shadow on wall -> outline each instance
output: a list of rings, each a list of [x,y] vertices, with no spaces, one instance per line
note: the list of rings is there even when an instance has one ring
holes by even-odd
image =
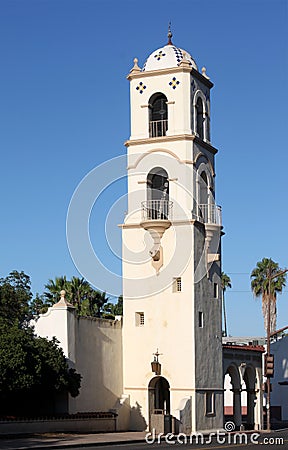
[[[191,397],[182,400],[180,404],[179,411],[180,409],[180,420],[177,424],[179,431],[183,433],[187,434],[191,433],[192,428],[191,419],[191,413],[192,415],[191,408]]]
[[[131,426],[130,427],[131,431],[144,431],[147,429],[147,425],[148,425],[145,419],[142,414],[141,409],[142,409],[141,405],[137,402],[136,401],[136,406],[131,407],[130,410],[130,422]]]

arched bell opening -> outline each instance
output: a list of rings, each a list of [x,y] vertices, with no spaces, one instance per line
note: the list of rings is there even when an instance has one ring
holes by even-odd
[[[158,220],[160,219],[167,220],[169,215],[169,185],[168,174],[164,168],[158,167],[154,167],[149,173],[147,177],[147,204],[149,212],[149,219]]]
[[[200,204],[208,204],[208,181],[207,176],[205,171],[202,171],[201,175],[200,176]]]
[[[168,128],[168,117],[167,98],[164,94],[160,93],[156,93],[150,98],[149,103],[149,137],[158,137],[165,136]]]
[[[199,209],[200,209],[199,213],[200,217],[204,220],[205,223],[208,223],[209,208],[208,207],[209,199],[209,195],[208,180],[207,175],[205,171],[202,171],[199,177]]]
[[[199,97],[198,97],[196,105],[196,114],[197,112],[196,121],[196,129],[197,133],[201,139],[204,139],[204,113],[203,102],[201,98]]]
[[[142,202],[142,218],[140,224],[143,228],[149,232],[153,240],[153,246],[149,252],[153,260],[152,264],[158,274],[160,269],[163,265],[163,250],[161,246],[161,240],[164,233],[171,225],[171,217],[172,203],[169,199],[169,181],[167,171],[160,167],[154,167],[149,173],[147,177],[147,201]]]

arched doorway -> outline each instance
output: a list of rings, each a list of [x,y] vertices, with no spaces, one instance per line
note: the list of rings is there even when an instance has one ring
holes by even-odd
[[[160,376],[156,376],[150,380],[148,387],[149,416],[149,427],[151,430],[151,420],[155,415],[170,416],[170,387],[169,383],[166,378]],[[163,421],[163,427],[165,424],[165,417]]]

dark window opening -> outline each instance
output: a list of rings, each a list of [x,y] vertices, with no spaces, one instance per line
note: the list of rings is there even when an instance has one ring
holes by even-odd
[[[203,328],[204,325],[203,320],[203,312],[200,312],[199,310],[198,317],[198,324],[200,328]]]
[[[196,104],[197,116],[197,130],[196,130],[200,138],[203,139],[204,137],[204,117],[203,113],[204,113],[203,107],[203,103],[200,97],[199,97]]]
[[[167,219],[169,214],[169,187],[168,174],[163,168],[157,167],[152,169],[149,173],[147,177],[147,203],[148,209],[149,219]]]
[[[214,405],[214,392],[206,392],[206,416],[209,415],[213,415],[215,414]]]
[[[157,93],[152,96],[149,102],[150,111],[149,114],[149,133],[150,137],[154,137],[165,136],[168,128],[168,118],[167,99],[165,95],[160,93]]]

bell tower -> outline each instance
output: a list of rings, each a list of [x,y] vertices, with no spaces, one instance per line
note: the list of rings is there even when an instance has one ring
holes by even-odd
[[[215,203],[214,181],[215,173],[214,159],[217,151],[210,142],[210,91],[213,86],[204,68],[199,72],[196,63],[189,53],[172,44],[172,34],[169,28],[167,44],[150,55],[141,70],[135,57],[132,69],[127,77],[130,83],[131,129],[130,139],[126,142],[128,167],[128,211],[122,228],[123,248],[123,346],[124,394],[130,397],[131,414],[130,429],[154,429],[158,432],[177,431],[188,433],[203,430],[220,429],[223,425],[222,330],[221,321],[221,248],[220,244],[221,228],[221,210]]]

